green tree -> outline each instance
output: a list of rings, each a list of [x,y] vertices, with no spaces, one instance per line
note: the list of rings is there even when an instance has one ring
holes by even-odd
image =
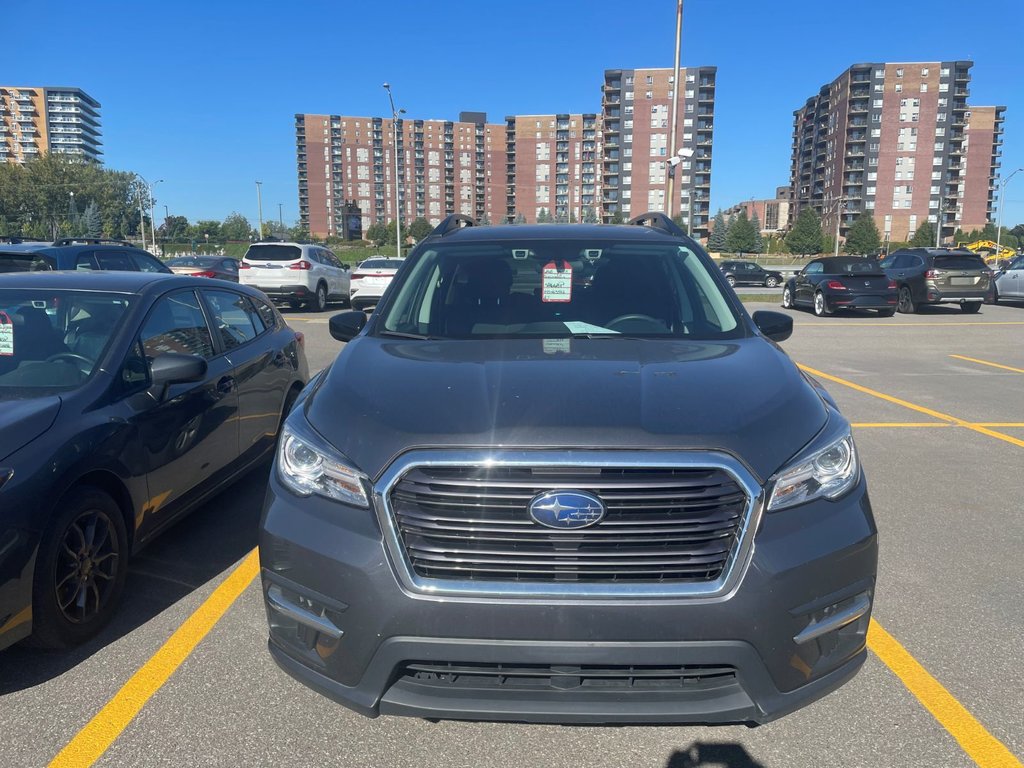
[[[598,218],[596,212],[592,206],[584,206],[582,210],[582,223],[589,224],[598,223]]]
[[[877,254],[881,244],[881,237],[873,216],[868,213],[861,213],[848,230],[843,249],[845,253],[871,255]]]
[[[385,223],[378,221],[371,225],[365,233],[365,237],[377,247],[384,245],[388,242],[389,236],[388,228]]]
[[[800,213],[786,239],[786,245],[791,253],[805,255],[815,255],[822,252],[822,232],[820,219],[813,208],[806,207]]]
[[[434,230],[426,218],[419,217],[412,222],[409,228],[409,234],[417,243],[429,235]]]
[[[759,254],[764,252],[764,241],[761,232],[761,225],[758,214],[755,209],[751,222],[755,235],[753,252]]]
[[[621,211],[617,210],[611,214],[610,224],[623,224],[625,220],[623,215]]]
[[[719,208],[713,220],[712,228],[708,242],[708,249],[712,252],[723,252],[725,249],[727,229],[727,224],[722,210]]]
[[[186,240],[188,233],[189,223],[186,217],[182,216],[168,216],[158,229],[159,236],[166,241],[175,242],[180,242]]]
[[[936,234],[935,229],[930,221],[926,221],[919,225],[913,236],[910,240],[910,247],[934,247]]]
[[[741,208],[728,230],[726,237],[726,251],[732,253],[753,253],[755,246],[755,231],[751,222],[748,218],[745,208]]]
[[[220,226],[220,234],[226,240],[234,240],[236,241],[249,240],[252,233],[253,228],[246,217],[237,212],[233,212],[226,218]]]
[[[516,214],[514,221],[515,224],[526,224],[526,218],[521,212]]]
[[[551,223],[552,219],[551,215],[546,208],[541,208],[537,214],[537,223]]]
[[[86,208],[82,217],[82,228],[86,236],[91,237],[98,237],[102,236],[103,232],[102,220],[100,215],[99,208],[95,201],[90,201]]]

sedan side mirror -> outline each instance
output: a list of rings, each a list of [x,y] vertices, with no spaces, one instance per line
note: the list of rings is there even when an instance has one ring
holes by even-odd
[[[337,340],[346,342],[351,340],[361,332],[367,323],[367,316],[365,312],[356,310],[339,313],[329,318],[329,329],[332,336]]]
[[[774,341],[779,342],[785,341],[792,335],[793,321],[789,315],[772,311],[761,310],[754,312],[752,318],[756,326],[765,336]]]
[[[155,357],[149,364],[152,386],[160,390],[160,402],[166,397],[167,391],[171,384],[194,382],[203,380],[207,373],[207,362],[202,357],[178,353],[165,353]]]

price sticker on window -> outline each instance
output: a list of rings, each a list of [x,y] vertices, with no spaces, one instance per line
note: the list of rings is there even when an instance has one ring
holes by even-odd
[[[14,356],[14,327],[11,318],[4,312],[0,311],[0,356]]]
[[[558,265],[554,262],[550,262],[543,267],[542,274],[542,302],[552,302],[567,303],[571,301],[572,287],[572,268],[569,263],[563,261]]]

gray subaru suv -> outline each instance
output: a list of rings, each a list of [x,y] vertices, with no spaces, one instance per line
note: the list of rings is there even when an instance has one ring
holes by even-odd
[[[465,216],[449,216],[413,250],[372,316],[349,311],[330,318],[330,333],[347,344],[334,362],[306,388],[283,430],[261,522],[260,555],[271,654],[282,668],[299,681],[363,715],[563,723],[763,723],[802,707],[846,683],[862,665],[876,576],[877,533],[850,426],[826,392],[798,369],[777,344],[793,331],[790,317],[765,310],[749,316],[706,252],[662,214],[646,214],[625,225],[474,226]]]

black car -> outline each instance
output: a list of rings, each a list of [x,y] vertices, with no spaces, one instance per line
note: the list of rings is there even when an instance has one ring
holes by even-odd
[[[761,311],[750,317],[707,253],[663,214],[645,214],[627,225],[472,226],[466,216],[449,216],[413,250],[373,314],[349,311],[330,318],[331,335],[348,342],[333,364],[309,385],[282,431],[262,518],[259,548],[272,655],[295,678],[363,714],[566,723],[765,722],[805,705],[850,680],[862,663],[875,583],[877,534],[850,426],[825,392],[801,372],[777,345],[793,331],[789,315]]]
[[[156,273],[171,273],[171,269],[150,253],[125,241],[96,238],[64,238],[51,243],[22,241],[6,245],[0,243],[0,273],[63,270],[90,271],[102,270],[133,271]]]
[[[895,251],[882,260],[881,264],[888,276],[895,281],[898,292],[898,308],[901,313],[915,313],[923,305],[955,303],[966,313],[977,313],[984,302],[993,299],[992,272],[980,256],[966,249],[926,248],[909,248]]]
[[[896,284],[889,278],[875,259],[858,257],[827,257],[812,260],[796,275],[787,282],[783,291],[782,306],[790,309],[802,306],[811,307],[817,316],[830,315],[840,310],[875,310],[882,316],[892,317],[895,313],[897,301]]]
[[[779,286],[784,281],[781,272],[767,270],[754,262],[731,260],[721,261],[719,266],[730,285],[758,285],[773,288]]]
[[[301,339],[258,291],[199,278],[120,272],[41,272],[6,275],[0,279],[0,649],[31,634],[38,645],[64,648],[93,636],[112,615],[125,583],[128,557],[162,530],[254,465],[272,449],[282,420],[309,375]]]

